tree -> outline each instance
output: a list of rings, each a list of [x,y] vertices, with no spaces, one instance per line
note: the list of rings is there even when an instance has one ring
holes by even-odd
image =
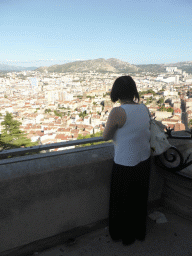
[[[105,96],[110,95],[110,92],[106,92],[108,93],[103,94],[103,97],[107,97]]]
[[[101,131],[94,134],[91,134],[84,136],[80,134],[78,136],[77,140],[84,139],[86,139],[96,137],[102,137],[103,135],[103,131]],[[90,143],[79,145],[81,146],[75,146],[78,147],[83,147],[88,146],[101,144],[106,143],[106,141],[102,141],[100,142]],[[109,144],[109,141],[108,142]]]
[[[60,111],[54,110],[55,117],[56,116],[63,118],[62,117],[62,113],[58,112]]]
[[[144,91],[141,92],[140,90],[139,95],[140,99],[144,94],[152,93],[154,97],[156,95],[157,95],[152,89],[148,89],[150,90]]]
[[[173,114],[173,108],[169,107],[167,110],[167,112],[172,112]]]
[[[159,109],[159,111],[167,111],[167,109],[163,106],[162,105]]]
[[[95,98],[95,96],[91,96],[87,95],[86,98],[91,98],[89,99]]]
[[[44,113],[45,112],[46,113],[50,113],[51,111],[51,109],[45,109]]]
[[[146,105],[150,103],[151,103],[150,99],[147,99],[146,104]]]
[[[150,89],[146,91],[148,92],[146,93],[152,93],[154,95],[152,96],[157,95],[152,89]]]
[[[192,119],[190,119],[189,124],[191,127],[192,123]]]
[[[86,111],[86,110],[82,112],[79,114],[79,118],[80,117],[84,119],[84,117],[88,115]]]
[[[27,147],[34,146],[38,144],[36,143],[31,142],[31,140],[27,138],[25,132],[21,131],[20,128],[21,122],[18,121],[13,119],[13,117],[11,113],[6,112],[6,114],[4,118],[4,121],[0,124],[5,127],[2,129],[2,133],[0,135],[0,140],[1,148],[5,149],[18,148],[22,146]]]
[[[161,106],[164,102],[164,99],[162,98],[161,97],[158,101],[158,102]]]

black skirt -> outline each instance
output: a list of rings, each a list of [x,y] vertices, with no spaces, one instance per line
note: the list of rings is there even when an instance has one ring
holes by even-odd
[[[112,174],[111,179],[110,202],[109,209],[109,233],[112,239],[115,240],[121,239],[128,242],[134,241],[136,239],[145,240],[146,232],[147,206],[149,186],[150,170],[150,158],[142,162],[141,162],[135,166],[124,166],[114,163],[113,164]]]

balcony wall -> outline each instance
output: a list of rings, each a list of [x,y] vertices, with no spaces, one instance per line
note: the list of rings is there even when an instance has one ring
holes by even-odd
[[[11,158],[0,161],[0,220],[0,249],[1,255],[16,255],[13,251],[22,246],[44,239],[55,236],[61,233],[78,228],[81,235],[82,227],[92,227],[96,223],[101,222],[108,219],[108,212],[111,172],[113,160],[113,145],[110,143],[87,147],[85,147],[56,152]],[[152,160],[149,199],[149,203],[157,202],[161,198],[163,187],[163,180]]]
[[[190,165],[179,172],[175,174],[165,170],[159,169],[164,181],[162,197],[163,206],[172,211],[180,216],[184,218],[192,221],[192,165]],[[188,156],[189,156],[188,162],[192,160],[192,140],[180,139],[171,139],[170,142],[173,145],[180,151],[183,157],[184,163]],[[177,133],[181,135],[183,133],[179,132]],[[188,155],[191,154],[191,156]]]

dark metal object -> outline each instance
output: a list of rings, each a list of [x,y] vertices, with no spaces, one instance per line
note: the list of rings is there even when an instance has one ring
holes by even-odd
[[[190,129],[190,131],[185,130],[186,133],[190,134],[190,138],[189,136],[175,136],[170,133],[175,129],[171,129],[170,127],[168,128],[166,128],[166,130],[165,134],[167,134],[169,139],[192,139],[192,129]]]
[[[175,146],[172,146],[172,147],[162,154],[155,157],[155,160],[158,165],[164,169],[170,171],[174,173],[178,172],[184,169],[190,165],[192,164],[192,160],[187,163],[188,160],[191,155],[191,152],[188,156],[185,161],[184,163],[184,159],[183,156],[181,153]],[[188,136],[181,136],[183,137],[173,136],[171,133],[173,129],[167,128],[166,127],[167,132],[164,133],[167,134],[169,139],[192,139],[192,129],[189,131],[184,131],[191,135],[190,137]]]

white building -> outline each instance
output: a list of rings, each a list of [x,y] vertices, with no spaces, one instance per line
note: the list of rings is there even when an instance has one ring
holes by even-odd
[[[175,84],[179,84],[179,75],[176,75],[175,78]]]
[[[58,92],[57,91],[49,90],[51,91],[47,91],[45,95],[46,100],[50,103],[53,103],[58,100]]]
[[[44,117],[44,115],[43,114],[39,114],[36,118],[36,123],[41,123],[41,121]]]
[[[166,71],[169,72],[173,72],[177,71],[177,67],[166,67]]]
[[[175,83],[176,79],[176,76],[171,77],[167,77],[165,78],[162,76],[158,76],[156,79],[156,81],[162,81],[166,83]]]
[[[168,118],[172,116],[172,112],[160,111],[155,111],[155,116],[157,121],[161,121],[165,118]]]
[[[89,125],[91,124],[91,117],[89,116],[85,116],[84,119],[84,124]]]

